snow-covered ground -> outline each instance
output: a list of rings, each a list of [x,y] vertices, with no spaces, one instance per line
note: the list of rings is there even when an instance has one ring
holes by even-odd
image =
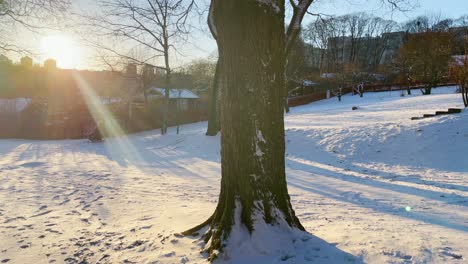
[[[434,95],[426,96],[417,95],[400,97],[400,92],[367,93],[363,97],[345,95],[342,103],[333,98],[294,108],[286,115],[287,158],[287,177],[293,205],[304,226],[314,237],[295,254],[291,251],[249,261],[253,263],[421,263],[467,263],[468,252],[468,112],[413,121],[409,117],[462,106],[461,97],[451,88],[437,88]],[[194,238],[179,237],[173,234],[187,229],[205,220],[213,211],[218,197],[220,174],[219,137],[205,137],[206,122],[184,125],[179,136],[171,129],[168,135],[160,136],[156,130],[108,140],[101,144],[89,143],[85,140],[48,141],[0,140],[0,263],[75,263],[85,259],[83,263],[206,263],[205,255],[200,254],[200,242]],[[238,254],[246,253],[236,258],[217,260],[223,263],[245,263],[251,248],[242,247],[244,237],[240,237]],[[359,106],[358,110],[352,111],[351,106]],[[264,241],[270,243],[282,241]]]

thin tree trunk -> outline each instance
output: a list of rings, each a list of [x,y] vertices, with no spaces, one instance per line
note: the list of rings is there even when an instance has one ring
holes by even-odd
[[[166,86],[165,91],[165,93],[163,103],[164,104],[163,109],[163,121],[161,129],[161,134],[163,135],[167,133],[168,120],[169,104],[169,87]]]
[[[181,90],[179,89],[178,93],[178,97],[176,103],[176,125],[177,123],[176,134],[178,135],[180,131],[180,111],[181,113],[180,106],[180,101],[185,99],[181,99]]]
[[[131,132],[132,130],[132,103],[130,100],[128,103],[128,109],[127,107],[128,112],[127,123],[127,132]]]
[[[213,79],[211,95],[210,102],[209,111],[208,126],[206,134],[208,136],[216,136],[219,131],[220,125],[219,127],[218,109],[219,111],[218,104],[218,98],[219,82],[220,76],[219,74],[220,70],[219,63],[220,65],[219,58],[216,67],[215,74]]]
[[[166,73],[165,78],[165,93],[164,97],[163,116],[163,123],[161,129],[161,134],[164,134],[163,135],[167,133],[168,121],[169,110],[170,94],[171,76],[171,72],[169,64],[169,53],[168,48],[166,45],[165,52],[165,56],[164,54],[165,60]]]
[[[217,255],[218,250],[222,251],[224,246],[232,231],[232,227],[235,222],[254,232],[257,224],[276,224],[285,223],[290,227],[304,230],[291,205],[287,189],[285,170],[284,97],[285,84],[284,75],[285,62],[284,1],[276,0],[264,2],[245,0],[212,1],[214,21],[218,33],[217,38],[219,53],[222,59],[220,65],[222,71],[220,76],[223,89],[221,96],[221,159],[222,167],[221,189],[217,207],[213,215],[205,222],[183,234],[190,234],[208,224],[209,229],[204,236],[208,246],[207,250],[212,261]]]
[[[468,91],[467,87],[466,87],[463,85],[459,86],[461,87],[461,91],[463,99],[464,105],[466,107],[468,107]]]
[[[284,96],[283,94],[284,111],[287,113],[289,113],[290,109],[289,110],[288,97],[288,86],[286,85],[284,85]]]

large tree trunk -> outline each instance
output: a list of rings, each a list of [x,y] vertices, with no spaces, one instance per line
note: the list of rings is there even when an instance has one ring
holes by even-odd
[[[211,259],[216,257],[218,250],[223,250],[225,243],[229,238],[234,224],[243,226],[252,233],[256,231],[255,226],[265,224],[270,225],[285,224],[292,229],[304,230],[291,205],[287,187],[285,171],[284,96],[285,82],[284,78],[285,56],[284,11],[284,0],[261,1],[245,0],[212,1],[214,21],[216,27],[221,69],[220,81],[223,88],[221,95],[221,157],[222,169],[221,190],[217,207],[213,215],[204,223],[184,233],[190,234],[206,225],[210,227],[204,236],[207,243],[207,250]]]
[[[216,67],[215,74],[213,79],[211,95],[210,102],[209,111],[208,126],[206,134],[208,136],[215,136],[219,132],[220,124],[219,126],[218,109],[218,102],[219,80],[219,74],[220,70],[219,63],[219,58]]]

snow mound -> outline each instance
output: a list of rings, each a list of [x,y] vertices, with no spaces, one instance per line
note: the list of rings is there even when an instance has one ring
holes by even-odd
[[[241,220],[241,211],[238,204],[235,213],[234,226],[231,235],[228,239],[227,244],[224,250],[218,257],[215,262],[219,264],[224,263],[234,264],[281,263],[305,263],[309,262],[316,263],[363,263],[360,259],[339,249],[323,240],[308,233],[295,228],[291,228],[284,220],[275,225],[266,224],[261,217],[255,217],[254,222],[254,231],[251,235],[246,227],[240,224]]]

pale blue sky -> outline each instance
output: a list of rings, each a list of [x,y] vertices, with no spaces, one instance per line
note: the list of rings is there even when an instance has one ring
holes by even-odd
[[[405,13],[394,11],[393,13],[388,7],[383,9],[380,0],[316,0],[311,8],[311,11],[316,12],[322,12],[326,14],[331,14],[338,15],[355,12],[368,12],[378,16],[381,16],[388,19],[392,19],[398,22],[402,22],[411,18],[429,13],[430,14],[440,14],[444,17],[456,18],[466,14],[468,14],[468,0],[428,0],[410,1],[417,7]]]

